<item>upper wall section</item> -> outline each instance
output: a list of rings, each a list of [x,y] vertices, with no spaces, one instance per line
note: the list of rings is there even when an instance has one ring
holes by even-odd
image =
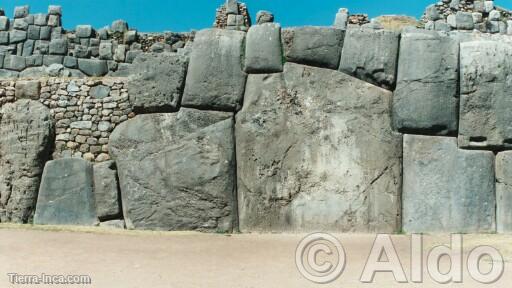
[[[13,20],[0,13],[0,69],[0,77],[4,78],[50,76],[72,76],[76,77],[91,76],[102,76],[126,69],[128,64],[133,62],[136,56],[146,51],[159,52],[164,51],[175,52],[184,47],[189,40],[193,37],[193,33],[174,33],[170,32],[153,34],[139,33],[134,29],[130,29],[127,22],[120,20],[115,20],[110,26],[96,30],[90,25],[79,25],[72,31],[65,31],[61,25],[62,10],[60,6],[49,6],[47,13],[30,14],[30,6],[20,6],[15,8]],[[44,65],[53,69],[41,69]],[[62,68],[66,68],[67,73],[62,73]]]

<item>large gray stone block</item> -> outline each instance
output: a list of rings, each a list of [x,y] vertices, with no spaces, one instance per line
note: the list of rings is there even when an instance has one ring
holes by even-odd
[[[123,123],[114,130],[110,138],[109,150],[117,164],[121,190],[124,216],[128,228],[167,230],[191,230],[229,232],[236,228],[235,173],[233,125],[232,113],[205,111],[183,108],[178,113],[158,114],[143,114]]]
[[[27,38],[27,33],[26,31],[16,30],[11,30],[9,33],[9,40],[11,44],[14,44],[22,42],[26,40]]]
[[[461,97],[460,104],[459,147],[496,149],[511,148],[512,144],[512,104],[510,93],[512,86],[510,79],[512,75],[512,45],[496,41],[476,41],[472,42],[461,43],[460,67],[461,67],[460,91]]]
[[[400,33],[387,30],[380,30],[369,28],[351,27],[346,31],[339,70],[360,79],[384,88],[390,90],[395,87]]]
[[[263,24],[255,25],[250,28],[247,34],[245,56],[245,71],[248,73],[271,73],[282,72],[283,68],[283,59],[281,41],[281,28],[279,24],[269,23],[265,23]]]
[[[21,71],[25,69],[26,67],[26,58],[21,56],[11,55],[5,55],[4,60],[4,66],[3,64],[4,69],[12,70],[17,71]]]
[[[67,55],[68,43],[67,39],[52,39],[49,45],[49,53],[53,55]]]
[[[133,72],[131,79],[128,83],[128,88],[131,102],[134,108],[138,113],[161,112],[170,112],[178,110],[183,92],[188,63],[187,59],[172,53],[161,53],[147,54],[148,53],[139,55],[131,68]]]
[[[93,166],[94,180],[94,191],[96,207],[96,212],[98,217],[101,221],[118,218],[121,214],[121,203],[119,198],[118,181],[115,161],[107,161],[105,162],[96,164]]]
[[[49,109],[37,101],[23,99],[13,103],[5,104],[0,111],[0,222],[7,222],[26,223],[31,220],[35,209],[39,186],[44,165],[49,156],[53,140],[53,124]]]
[[[64,158],[47,162],[45,166],[39,191],[36,210],[34,218],[34,224],[41,225],[95,225],[98,221],[96,215],[94,194],[93,191],[93,165],[87,161],[80,158]]]
[[[237,110],[241,107],[246,79],[246,75],[242,68],[242,50],[245,37],[245,33],[240,31],[216,29],[209,29],[200,31],[196,34],[190,59],[183,98],[182,105],[186,107],[205,108],[212,110],[227,110],[232,111]]]
[[[344,38],[344,31],[340,29],[325,27],[299,27],[295,28],[282,29],[282,38],[285,57],[287,61],[301,64],[314,66],[333,69],[338,69]]]
[[[96,77],[103,76],[108,73],[108,66],[106,61],[104,60],[90,59],[78,59],[78,66],[80,70],[88,76],[91,76]]]
[[[496,193],[497,209],[496,213],[497,233],[512,233],[512,151],[507,151],[496,154]]]
[[[398,66],[397,85],[393,99],[393,120],[395,128],[402,132],[445,135],[456,133],[458,125],[458,86],[459,46],[457,41],[433,31],[417,30],[410,30],[402,34]]]
[[[15,95],[17,99],[26,99],[39,100],[40,96],[41,83],[37,80],[20,80],[16,82],[15,91]]]
[[[337,71],[286,63],[282,74],[249,75],[243,108],[236,116],[236,139],[238,178],[238,200],[241,231],[316,231],[320,230],[365,232],[372,231],[395,233],[400,228],[401,136],[393,132],[389,113],[392,93]]]
[[[494,156],[491,151],[474,151],[457,149],[456,138],[426,136],[404,135],[403,182],[403,228],[407,233],[434,232],[467,233],[486,233],[495,231],[496,202],[495,197]]]

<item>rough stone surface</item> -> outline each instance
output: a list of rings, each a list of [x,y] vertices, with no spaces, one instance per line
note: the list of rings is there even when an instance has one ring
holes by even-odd
[[[36,80],[24,80],[26,81],[21,80],[23,81],[18,81],[16,84],[16,91],[15,95],[17,99],[27,99],[38,100],[40,96],[40,92],[41,86],[40,82]]]
[[[497,231],[499,233],[512,233],[512,159],[512,151],[506,151],[497,154],[496,159],[496,196],[497,206],[496,215]]]
[[[51,119],[49,109],[36,101],[30,100],[18,100],[17,102],[5,104],[0,111],[0,222],[8,222],[25,223],[31,220],[35,208],[41,176],[45,161],[49,158],[51,144],[53,136],[53,123]]]
[[[393,232],[400,228],[401,137],[391,130],[390,108],[391,92],[336,71],[286,63],[283,73],[249,76],[243,109],[236,116],[236,133],[239,219],[241,231],[309,231],[316,230]]]
[[[344,38],[344,31],[340,29],[324,27],[300,27],[296,28],[282,29],[282,38],[285,57],[287,61],[301,64],[314,66],[333,69],[338,69]]]
[[[196,35],[193,46],[193,50],[190,59],[183,98],[182,105],[186,107],[203,108],[207,108],[211,110],[227,110],[231,111],[240,109],[247,75],[243,72],[241,58],[245,34],[246,33],[232,30],[210,29],[199,31]]]
[[[105,220],[114,219],[120,216],[121,212],[121,208],[119,196],[117,173],[116,166],[114,161],[108,161],[96,164],[93,166],[94,179],[94,191],[97,217],[101,220]]]
[[[134,73],[128,87],[131,97],[130,99],[136,112],[141,112],[145,113],[152,112],[170,112],[178,110],[184,87],[188,63],[186,58],[171,53],[144,54],[136,58],[133,68]]]
[[[512,103],[509,93],[512,89],[511,79],[512,75],[512,46],[503,42],[493,41],[461,42],[461,68],[460,91],[461,95],[460,106],[459,146],[467,148],[471,147],[475,148],[500,149],[512,147]]]
[[[269,73],[282,72],[283,68],[283,59],[281,43],[281,29],[280,24],[268,23],[252,26],[249,30],[247,34],[245,56],[245,71],[248,73]]]
[[[456,138],[424,136],[404,135],[403,180],[403,228],[407,233],[434,232],[475,233],[482,233],[495,232],[495,197],[494,154],[489,151],[474,151],[457,149]]]
[[[108,73],[108,69],[107,62],[104,60],[88,59],[78,59],[78,66],[80,70],[84,73],[89,76],[93,76],[97,77],[102,76]]]
[[[89,162],[82,159],[74,158],[68,158],[50,161],[45,165],[40,188],[34,220],[34,224],[41,225],[95,225],[98,221],[96,216],[94,195],[93,190],[93,167]]]
[[[167,230],[192,230],[230,232],[236,227],[235,184],[233,121],[231,113],[205,111],[183,108],[178,113],[164,114],[149,114],[139,115],[119,126],[111,135],[109,147],[111,154],[116,161],[119,175],[125,221],[128,228]]]
[[[457,41],[433,31],[412,30],[402,34],[398,67],[397,84],[393,99],[393,119],[395,128],[402,132],[445,135],[456,133],[458,124],[457,114],[458,104],[458,81],[459,45]]]
[[[395,87],[400,33],[392,31],[367,28],[354,27],[347,30],[344,42],[339,70],[362,80],[390,90]]]

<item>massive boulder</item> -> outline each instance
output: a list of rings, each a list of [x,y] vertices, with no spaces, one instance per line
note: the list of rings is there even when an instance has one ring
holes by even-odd
[[[458,121],[458,80],[459,46],[458,41],[434,31],[416,30],[409,30],[402,34],[399,57],[397,79],[397,85],[393,99],[393,120],[395,128],[402,132],[440,135],[453,134],[457,131]]]
[[[236,115],[236,138],[240,231],[316,231],[320,230],[369,232],[367,231],[395,232],[400,228],[401,136],[392,131],[390,115],[391,92],[382,89],[337,71],[286,63],[283,73],[273,74],[249,75],[243,109]]]
[[[267,73],[282,72],[283,66],[283,59],[281,41],[281,28],[279,24],[271,23],[265,23],[263,24],[255,25],[250,28],[247,34],[245,57],[245,71],[248,73]]]
[[[234,138],[233,134],[233,114],[225,112],[209,112],[183,108],[176,114],[149,114],[139,115],[116,128],[110,137],[110,151],[117,163],[125,221],[128,228],[167,230],[194,230],[214,232],[231,232],[236,226]]]
[[[66,158],[57,160],[49,161],[45,166],[38,197],[36,211],[34,218],[34,224],[41,225],[84,225],[88,226],[97,224],[97,220],[95,206],[95,200],[93,192],[93,165],[87,161],[80,158]]]
[[[339,70],[353,76],[365,81],[390,90],[395,87],[399,43],[400,33],[392,31],[357,27],[350,27],[346,32]]]
[[[31,220],[35,208],[41,176],[44,165],[49,156],[53,140],[53,124],[50,114],[50,110],[39,102],[31,100],[18,100],[17,102],[5,104],[0,111],[0,222],[8,222],[25,223]]]
[[[121,216],[121,206],[119,197],[118,180],[115,162],[113,161],[105,161],[107,162],[98,163],[93,166],[94,182],[94,191],[97,215],[100,220],[108,220],[117,218]]]
[[[489,151],[458,150],[456,139],[451,137],[441,137],[404,135],[403,180],[403,228],[407,233],[434,232],[487,233],[495,231],[495,197],[494,154]]]
[[[344,31],[340,29],[325,27],[298,27],[294,28],[282,29],[282,38],[285,57],[287,61],[307,65],[332,69],[338,69],[340,57],[343,45],[344,35]]]
[[[206,108],[212,110],[232,111],[238,110],[241,106],[247,74],[242,70],[243,66],[242,59],[244,42],[246,33],[240,31],[217,29],[200,30],[195,37],[186,79],[186,83],[182,103],[183,107]]]
[[[512,45],[495,41],[477,41],[461,43],[461,73],[460,86],[461,98],[460,103],[459,146],[466,148],[476,148],[499,149],[512,148],[512,104],[510,92],[512,88],[512,59]]]
[[[512,151],[506,151],[497,154],[496,159],[496,197],[497,207],[496,214],[497,232],[502,233],[512,233],[512,158]]]
[[[170,112],[178,110],[183,92],[188,62],[185,58],[176,54],[168,53],[144,53],[136,58],[131,69],[133,70],[132,78],[128,83],[128,88],[132,104],[135,111],[139,113],[160,112]]]

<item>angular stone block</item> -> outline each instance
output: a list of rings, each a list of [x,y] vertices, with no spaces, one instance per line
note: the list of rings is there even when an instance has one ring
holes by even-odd
[[[401,135],[392,131],[390,112],[391,92],[382,89],[337,71],[286,63],[282,74],[249,75],[243,108],[236,116],[236,135],[239,219],[241,231],[329,231],[375,232],[390,233],[400,229]]]
[[[49,53],[53,55],[67,55],[68,43],[66,39],[54,39],[53,41],[52,39],[49,45]]]
[[[0,45],[8,45],[9,43],[9,32],[5,31],[0,31]],[[3,53],[2,55],[4,55]]]
[[[274,16],[271,12],[262,10],[257,12],[256,21],[257,24],[272,23],[274,22]]]
[[[55,15],[62,16],[62,7],[60,6],[54,5],[50,5],[48,8],[48,14],[51,15]]]
[[[103,221],[104,220],[114,219],[121,215],[121,208],[119,196],[117,173],[116,166],[114,161],[106,161],[106,162],[95,164],[93,169],[94,171],[94,193],[96,201],[96,210],[98,218]]]
[[[47,24],[48,19],[48,15],[46,14],[39,13],[34,15],[34,24],[38,26],[46,26]]]
[[[128,31],[128,24],[123,20],[116,20],[115,22],[114,20],[111,26],[111,31],[115,33],[123,33],[127,31]]]
[[[31,25],[28,28],[27,35],[28,39],[37,40],[41,39],[40,38],[40,30],[41,28],[39,26]]]
[[[10,43],[14,44],[22,42],[26,40],[27,38],[27,33],[26,31],[16,30],[11,30],[9,33],[9,35]]]
[[[280,24],[268,23],[252,26],[247,33],[245,56],[245,72],[250,73],[271,73],[282,72],[283,68],[283,59],[281,43],[281,29]]]
[[[512,112],[512,100],[509,94],[512,89],[512,83],[510,79],[512,75],[512,45],[496,41],[476,41],[472,42],[461,43],[460,64],[461,69],[460,90],[461,95],[460,106],[459,147],[470,148],[502,149],[512,147]]]
[[[19,6],[15,7],[14,13],[14,17],[15,19],[20,18],[24,18],[28,16],[29,16],[29,12],[30,8],[28,5],[23,5],[25,6]]]
[[[5,55],[4,62],[4,69],[12,70],[17,71],[21,71],[25,69],[26,67],[26,60],[25,58],[21,56],[9,55]]]
[[[208,29],[200,31],[196,34],[190,59],[182,103],[183,106],[188,107],[201,108],[213,110],[227,110],[231,111],[238,110],[241,105],[246,79],[246,74],[242,70],[242,52],[245,35],[245,33],[240,31],[216,29]]]
[[[75,33],[76,37],[83,38],[89,38],[91,37],[93,33],[93,29],[91,25],[78,25],[77,27],[76,25]]]
[[[78,66],[80,70],[88,76],[90,76],[97,77],[102,76],[108,73],[108,69],[107,62],[104,60],[90,59],[78,59]]]
[[[395,128],[400,132],[443,135],[456,133],[458,126],[458,90],[459,42],[434,31],[416,30],[410,30],[402,34],[398,66],[397,85],[393,99],[393,120]]]
[[[138,115],[134,118],[123,123],[114,130],[110,138],[109,149],[117,164],[121,190],[124,216],[128,228],[167,230],[191,230],[229,232],[236,228],[235,179],[233,123],[232,113],[204,111],[182,108],[178,113],[168,114],[150,114]]]
[[[64,67],[74,69],[78,68],[78,62],[77,58],[69,56],[65,56],[63,62]]]
[[[99,55],[100,59],[105,60],[112,60],[113,58],[113,46],[111,42],[101,42],[99,46]]]
[[[400,33],[387,30],[380,30],[369,28],[351,27],[346,32],[339,70],[362,80],[384,88],[390,90],[395,87]]]
[[[102,99],[108,97],[111,90],[109,86],[101,85],[97,85],[99,86],[95,86],[90,89],[89,94],[92,98],[97,99]]]
[[[59,64],[59,65],[63,63],[64,56],[60,55],[44,55],[43,58],[43,64],[46,66],[50,66],[54,64]]]
[[[472,13],[468,12],[458,11],[455,16],[456,26],[457,29],[462,30],[472,30],[474,27],[474,25]]]
[[[47,162],[44,169],[34,219],[34,224],[39,225],[95,225],[98,221],[96,216],[94,195],[93,190],[93,167],[89,162],[80,158],[65,158]]]
[[[5,104],[0,111],[1,118],[0,123],[0,222],[6,222],[27,223],[32,219],[35,208],[41,176],[44,165],[50,155],[50,150],[53,143],[53,122],[48,108],[37,101],[23,99],[12,103]]]
[[[333,69],[338,69],[344,38],[344,31],[340,29],[325,27],[299,27],[297,28],[288,28],[282,30],[282,37],[284,52],[287,61],[307,65]]]
[[[437,232],[454,233],[489,233],[495,231],[496,201],[495,197],[494,154],[489,151],[474,151],[457,149],[456,138],[426,136],[404,135],[403,182],[403,229],[408,233],[433,233]]]
[[[26,20],[27,19],[21,18],[19,19],[14,19],[13,24],[13,29],[21,30],[26,31],[28,29],[29,25]]]
[[[8,17],[4,16],[0,16],[0,31],[5,31],[9,30],[10,25],[9,27],[10,22]]]
[[[16,82],[15,93],[15,95],[17,99],[26,99],[39,100],[40,96],[41,83],[37,80],[20,80]]]
[[[497,220],[497,233],[512,233],[512,151],[506,151],[496,154],[496,182]]]
[[[135,110],[140,113],[161,112],[170,112],[178,110],[185,83],[188,62],[185,58],[172,53],[160,53],[158,54],[143,54],[137,58],[133,65],[134,74],[128,84],[128,88],[131,102]]]

